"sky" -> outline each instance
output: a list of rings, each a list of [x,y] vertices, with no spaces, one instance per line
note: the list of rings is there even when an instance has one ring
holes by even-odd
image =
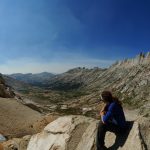
[[[122,60],[126,58],[133,58],[141,52],[149,52],[150,43],[150,0],[0,0],[0,72],[4,74],[18,73],[37,73],[46,71],[54,73],[61,73],[66,71],[69,69],[77,67],[85,67],[89,68],[96,67],[104,68],[109,66],[118,60]]]

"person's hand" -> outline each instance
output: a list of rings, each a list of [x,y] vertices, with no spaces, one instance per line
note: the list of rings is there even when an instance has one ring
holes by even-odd
[[[100,114],[102,116],[106,114],[106,111],[101,111]]]
[[[106,111],[101,111],[96,115],[96,119],[100,119],[102,116],[106,114]]]

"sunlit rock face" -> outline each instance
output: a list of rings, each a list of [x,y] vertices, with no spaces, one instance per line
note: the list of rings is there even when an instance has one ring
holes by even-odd
[[[68,150],[75,149],[80,150],[82,149],[91,150],[94,145],[95,136],[96,126],[96,122],[94,119],[88,118],[81,116],[67,116],[59,118],[57,120],[53,122],[46,126],[44,130],[40,133],[33,136],[32,136],[28,146],[27,150],[55,150],[53,149],[62,150]]]

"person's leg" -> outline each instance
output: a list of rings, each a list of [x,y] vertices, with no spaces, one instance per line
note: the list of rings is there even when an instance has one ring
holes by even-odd
[[[107,129],[106,124],[105,124],[100,121],[98,125],[97,135],[96,140],[96,144],[97,150],[101,150],[104,149],[104,143],[105,145],[104,140]]]
[[[120,127],[112,123],[108,123],[106,126],[106,130],[112,132],[116,134],[119,134],[121,132]]]
[[[104,143],[106,132],[108,131],[112,132],[116,134],[119,134],[120,132],[120,128],[116,125],[112,123],[109,123],[105,124],[100,121],[98,125],[98,127],[96,141],[97,150],[101,150],[105,149],[105,141]]]
[[[108,148],[111,149],[115,149],[115,150],[119,148],[121,146],[122,147],[124,143],[125,139],[124,141],[125,136],[124,136],[126,132],[126,129],[123,129],[116,125],[111,123],[110,122],[107,126],[107,131],[109,131],[115,133],[116,136],[114,144],[110,147]]]

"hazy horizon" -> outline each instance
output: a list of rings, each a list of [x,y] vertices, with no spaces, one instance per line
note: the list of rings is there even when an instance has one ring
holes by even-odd
[[[73,68],[70,68],[68,70],[66,70],[64,72],[58,72],[58,73],[55,72],[49,72],[49,71],[41,71],[41,72],[12,72],[12,73],[2,73],[2,74],[4,74],[4,75],[12,75],[12,74],[40,74],[41,73],[61,74],[61,73],[64,73],[72,69],[77,69],[77,68],[94,69],[94,68],[97,68],[97,67],[101,69],[106,69],[106,68],[109,68],[111,65],[106,67],[101,67],[101,68],[97,66],[94,66],[94,67],[84,67],[84,66],[81,67],[81,66],[78,66]],[[1,72],[0,73],[1,73]]]

